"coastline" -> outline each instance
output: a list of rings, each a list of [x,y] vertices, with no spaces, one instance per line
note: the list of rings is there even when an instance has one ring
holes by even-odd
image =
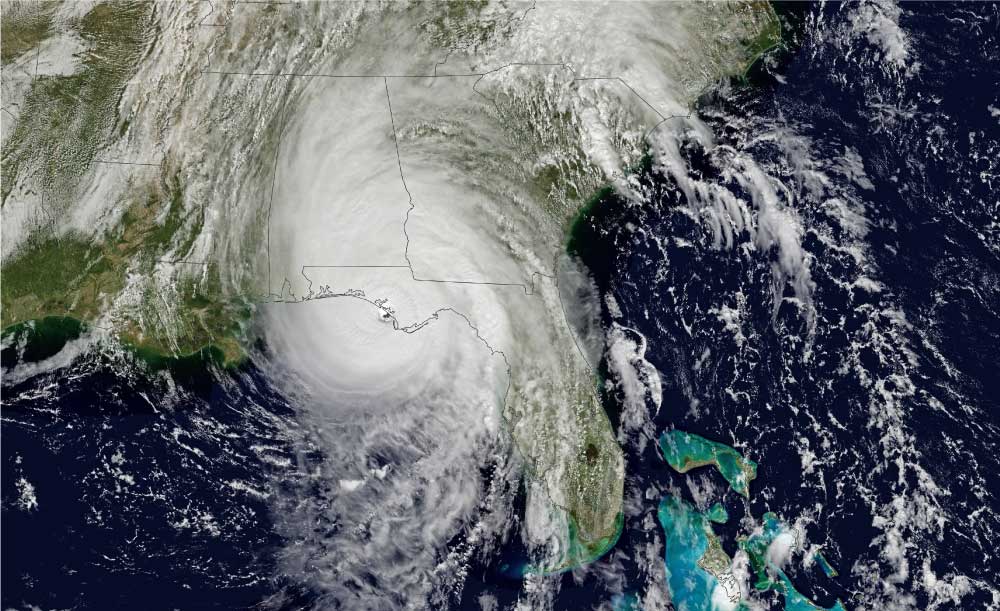
[[[54,356],[69,342],[78,339],[92,327],[89,323],[71,316],[50,315],[35,319],[13,323],[3,328],[0,334],[6,340],[12,337],[12,343],[20,344],[22,351],[12,358],[25,362],[38,362]],[[239,369],[247,361],[247,352],[234,340],[241,350],[237,353],[223,344],[209,343],[187,353],[171,353],[149,344],[131,340],[121,334],[115,334],[115,338],[122,348],[154,370],[186,370],[214,365],[227,370]],[[14,346],[4,346],[4,367],[14,365],[9,362],[8,350],[15,350]]]

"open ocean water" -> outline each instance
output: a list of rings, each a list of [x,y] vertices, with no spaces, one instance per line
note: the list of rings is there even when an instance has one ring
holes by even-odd
[[[603,297],[604,324],[660,373],[663,402],[650,425],[630,435],[628,486],[637,507],[616,550],[639,595],[652,570],[642,547],[660,544],[662,535],[648,519],[665,487],[703,507],[722,497],[731,521],[717,529],[729,554],[767,510],[799,529],[804,549],[820,549],[840,575],[829,580],[807,554],[791,560],[786,569],[797,588],[824,608],[841,599],[848,609],[983,609],[997,606],[995,541],[998,533],[998,341],[1000,337],[1000,138],[1000,9],[995,3],[871,5],[780,6],[796,39],[792,53],[776,54],[753,70],[750,81],[705,99],[698,111],[716,139],[710,148],[694,133],[667,136],[684,162],[664,165],[656,156],[639,178],[641,202],[611,194],[595,205],[578,241]],[[717,473],[675,475],[656,454],[652,436],[671,426],[734,446],[760,465],[748,505],[724,488]],[[716,196],[720,191],[754,204],[751,220],[741,219]],[[743,158],[750,158],[772,189],[776,202],[760,202],[761,193]],[[627,385],[612,377],[610,405],[627,403]],[[762,600],[781,609],[780,595]]]
[[[548,578],[560,586],[554,608],[575,609],[663,600],[663,535],[654,513],[664,494],[676,494],[704,508],[721,499],[731,518],[716,530],[729,554],[769,510],[798,529],[802,549],[820,550],[840,574],[830,579],[804,553],[785,565],[794,586],[824,608],[841,599],[847,609],[984,609],[997,607],[998,473],[1000,300],[1000,8],[995,4],[863,4],[782,7],[794,44],[755,67],[748,83],[737,83],[703,99],[697,113],[713,137],[677,130],[655,131],[650,162],[634,179],[640,199],[606,194],[589,212],[574,238],[599,291],[609,352],[601,367],[605,402],[627,455],[625,528],[614,550],[586,569]],[[251,363],[237,372],[221,372],[202,363],[152,372],[126,358],[86,349],[60,369],[30,373],[13,345],[3,351],[3,608],[308,608],[312,595],[279,569],[278,550],[287,544],[276,525],[275,486],[310,486],[303,475],[321,460],[295,423],[295,411]],[[656,452],[656,437],[674,427],[731,445],[760,465],[747,503],[725,487],[717,473],[704,469],[684,475],[673,474]],[[457,604],[464,608],[509,604],[524,592],[525,583],[505,569],[522,555],[515,537],[504,554],[476,559]],[[757,203],[749,166],[739,160],[751,159],[777,200]],[[747,203],[752,217],[742,219],[708,194],[724,192]],[[640,372],[645,394],[637,406],[619,356]],[[779,595],[755,594],[761,604],[782,608]]]

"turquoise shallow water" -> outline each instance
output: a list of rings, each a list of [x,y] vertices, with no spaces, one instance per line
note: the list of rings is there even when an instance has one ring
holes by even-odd
[[[822,553],[816,552],[814,556],[816,561],[825,575],[830,578],[836,578],[839,574],[835,568],[829,563]]]
[[[759,591],[773,590],[784,594],[784,611],[846,611],[840,600],[828,609],[818,606],[797,590],[784,572],[768,560],[768,548],[777,537],[790,530],[773,512],[764,513],[762,532],[753,535],[741,542],[740,547],[749,555],[751,566],[756,574],[755,588]]]
[[[728,521],[728,513],[724,506],[720,503],[715,503],[709,510],[706,515],[712,522],[723,524]]]
[[[660,436],[659,445],[662,456],[674,470],[684,473],[692,469],[711,465],[715,467],[737,493],[745,497],[749,497],[749,484],[756,476],[757,464],[727,445],[709,440],[697,435],[676,429],[666,431]]]
[[[719,582],[715,575],[702,568],[699,563],[708,549],[713,535],[712,522],[725,523],[729,515],[722,503],[715,503],[704,513],[683,499],[669,494],[660,501],[657,514],[665,536],[665,550],[664,555],[667,583],[674,606],[679,611],[713,610],[712,594]],[[773,591],[783,595],[785,611],[847,611],[839,601],[828,609],[817,605],[797,590],[786,574],[769,560],[768,549],[776,539],[791,532],[775,513],[767,512],[762,517],[762,526],[760,531],[740,539],[740,549],[747,554],[754,575],[752,587],[760,592]],[[660,440],[661,451],[675,469],[684,472],[689,464],[707,464],[713,459],[724,474],[728,470],[732,476],[742,473],[740,463],[745,460],[739,453],[727,446],[674,430],[663,434]],[[834,569],[817,553],[817,561],[827,575]],[[738,608],[747,609],[746,602],[740,602]]]
[[[786,575],[782,572],[778,571],[779,577],[785,588],[785,611],[846,611],[842,604],[838,601],[831,608],[826,609],[815,604],[802,594],[795,589]]]
[[[667,580],[675,608],[679,611],[695,611],[712,609],[711,598],[712,592],[718,583],[716,578],[698,566],[698,561],[708,548],[708,540],[705,534],[707,519],[691,505],[681,499],[668,495],[660,503],[658,510],[658,518],[665,535],[665,557]]]

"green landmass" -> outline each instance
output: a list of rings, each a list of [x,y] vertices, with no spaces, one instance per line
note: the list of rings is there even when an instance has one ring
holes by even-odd
[[[708,519],[716,523],[723,524],[727,522],[729,517],[727,511],[721,503],[715,503],[709,510],[706,515],[707,515]]]
[[[13,326],[33,320],[70,317],[83,324],[92,323],[107,312],[134,273],[151,278],[158,259],[187,255],[204,225],[201,211],[191,212],[185,208],[183,184],[179,176],[161,168],[159,176],[134,181],[119,222],[101,236],[55,230],[55,218],[69,209],[77,197],[80,178],[88,171],[101,145],[126,133],[129,118],[119,119],[119,104],[124,88],[157,33],[152,18],[153,2],[108,2],[95,5],[73,26],[87,47],[76,74],[34,78],[12,133],[3,148],[0,175],[4,205],[21,173],[36,175],[41,186],[44,215],[19,247],[4,260],[0,272],[0,322],[5,334],[18,330]],[[190,275],[179,274],[171,298],[176,307],[165,312],[164,298],[152,281],[140,287],[142,304],[116,318],[115,329],[122,341],[150,360],[156,355],[166,359],[216,351],[227,364],[242,360],[242,328],[253,306],[245,300],[226,297],[219,278],[219,270],[208,264]]]
[[[755,0],[748,3],[752,12],[762,17],[762,26],[758,34],[750,39],[742,41],[749,58],[740,76],[745,79],[747,74],[758,60],[762,58],[765,54],[781,45],[783,41],[781,23],[779,18],[770,2],[766,0]]]
[[[665,559],[668,584],[675,607],[693,611],[713,609],[713,589],[725,579],[734,585],[731,569],[732,561],[712,527],[712,522],[718,521],[724,511],[718,503],[704,513],[699,512],[694,506],[675,495],[667,495],[661,501],[657,515],[665,534]],[[738,539],[739,548],[747,554],[754,577],[753,587],[759,591],[774,591],[784,595],[784,611],[846,611],[839,600],[830,608],[820,607],[798,591],[784,572],[768,560],[768,550],[776,538],[788,531],[775,514],[769,512],[763,515],[763,526],[758,533]],[[752,608],[742,600],[737,607],[743,611]]]
[[[773,541],[788,530],[773,512],[768,512],[763,515],[763,524],[761,532],[739,540],[739,547],[747,553],[755,577],[754,588],[760,591],[775,591],[783,594],[785,611],[846,611],[839,600],[829,609],[818,606],[797,590],[783,571],[768,560],[768,549]]]
[[[674,601],[680,608],[710,609],[712,588],[691,566],[692,562],[703,571],[719,579],[733,579],[728,573],[731,561],[711,527],[711,522],[723,523],[728,521],[728,513],[720,503],[715,503],[704,515],[678,497],[670,495],[662,499],[658,515],[668,540],[666,559],[668,582]],[[661,452],[674,470],[683,473],[700,466],[715,465],[737,493],[747,496],[747,486],[756,474],[756,464],[744,458],[731,448],[682,431],[672,430],[664,433],[659,440]],[[846,611],[840,600],[828,609],[818,606],[797,590],[783,571],[768,560],[768,549],[777,537],[790,531],[773,512],[764,513],[761,531],[738,540],[739,547],[747,554],[754,577],[753,587],[758,591],[774,591],[784,595],[784,611]],[[815,556],[827,577],[834,577],[837,573],[817,551]],[[672,538],[677,541],[677,548],[671,549],[670,542]],[[750,609],[746,603],[740,602],[738,609]]]
[[[556,566],[541,568],[529,567],[525,569],[524,574],[552,575],[569,571],[599,559],[612,549],[620,537],[624,524],[624,514],[619,512],[615,519],[613,531],[610,533],[593,540],[586,538],[587,531],[581,529],[574,517],[570,514],[568,518],[569,528],[569,534],[568,538],[569,550],[564,556],[564,562]]]
[[[624,524],[624,514],[619,512],[616,517],[612,532],[596,539],[588,539],[584,536],[588,533],[580,530],[572,518],[570,522],[570,556],[573,560],[573,566],[581,566],[594,561],[603,556],[614,547],[620,537]]]
[[[50,316],[8,326],[2,332],[3,340],[8,340],[12,350],[16,355],[17,362],[38,362],[56,355],[71,341],[77,339],[88,330],[88,325],[72,317]],[[152,349],[134,344],[125,339],[122,345],[154,370],[167,370],[189,376],[203,372],[207,363],[223,366],[231,366],[236,363],[220,349],[212,344],[188,354],[168,355],[160,349]],[[4,366],[9,364],[5,355]]]
[[[702,568],[714,576],[718,577],[729,571],[732,561],[728,554],[723,549],[720,540],[710,528],[705,532],[708,543],[707,549],[698,561],[698,566]]]
[[[0,62],[6,64],[18,58],[36,47],[51,35],[53,13],[60,2],[52,0],[39,0],[27,2],[13,2],[9,1],[0,4],[0,53]]]
[[[566,250],[567,254],[578,257],[586,261],[590,245],[587,239],[586,225],[590,222],[598,206],[615,194],[614,187],[607,185],[600,189],[589,198],[570,221],[567,233]]]
[[[608,478],[608,474],[616,471],[615,464],[619,457],[620,451],[611,431],[610,423],[598,402],[589,396],[580,399],[588,405],[588,413],[581,414],[581,420],[585,420],[584,434],[567,483],[569,490],[588,491],[588,494],[569,494],[567,511],[570,525],[570,552],[567,557],[568,563],[578,566],[590,562],[606,553],[617,540],[623,524],[623,519],[617,499],[622,495],[615,478]]]
[[[85,238],[70,234],[61,238],[32,236],[3,265],[0,275],[0,319],[4,328],[22,322],[49,317],[73,316],[78,320],[89,320],[98,316],[102,285],[110,279],[101,274],[107,266],[101,264],[101,256]]]
[[[530,567],[527,571],[539,574],[559,573],[586,564],[605,554],[616,542],[622,529],[621,498],[623,485],[621,455],[609,421],[585,376],[571,382],[572,386],[557,392],[560,397],[575,396],[571,412],[578,435],[566,445],[540,444],[530,436],[514,435],[514,441],[521,455],[528,459],[526,478],[539,482],[544,488],[549,485],[545,480],[545,469],[557,468],[564,475],[558,490],[546,490],[552,504],[551,511],[560,512],[553,520],[564,519],[567,526],[566,546],[558,559],[548,559],[549,565]],[[509,428],[518,432],[522,418],[533,418],[533,430],[551,430],[560,425],[556,419],[559,412],[541,402],[537,404],[508,402],[503,415]],[[515,381],[510,393],[523,394]]]
[[[105,312],[126,284],[128,274],[136,272],[151,274],[157,261],[177,242],[181,242],[179,252],[187,252],[201,228],[203,219],[185,217],[180,179],[176,177],[168,183],[150,186],[142,196],[128,207],[116,227],[106,235],[96,239],[72,233],[57,237],[41,233],[32,234],[24,244],[4,262],[0,274],[0,324],[5,329],[28,321],[53,317],[71,317],[82,323],[93,323]],[[210,346],[220,351],[226,364],[239,362],[244,354],[241,346],[242,324],[251,314],[252,304],[242,299],[226,299],[215,267],[208,265],[207,272],[197,280],[185,277],[178,279],[176,289],[180,304],[175,315],[165,321],[154,288],[144,298],[148,305],[143,312],[154,324],[140,325],[136,320],[127,320],[119,330],[120,339],[148,355],[180,356],[197,353]]]
[[[486,11],[490,4],[487,0],[446,0],[442,2],[428,3],[414,3],[410,9],[424,14],[415,16],[419,24],[418,28],[439,47],[450,50],[473,50],[488,43],[492,38],[508,34],[516,20],[524,9],[515,5],[504,11]],[[446,68],[442,73],[448,73]]]
[[[602,273],[600,255],[595,250],[602,240],[591,228],[594,219],[601,214],[601,208],[618,200],[612,184],[606,184],[594,190],[590,197],[582,201],[577,186],[586,183],[570,160],[561,164],[544,166],[532,176],[532,184],[551,215],[564,222],[567,254],[584,261],[600,285]],[[747,459],[731,448],[694,436],[686,437],[681,443],[686,448],[676,448],[676,443],[663,448],[664,439],[673,441],[672,437],[666,435],[661,440],[661,449],[670,464],[681,473],[703,465],[714,465],[735,491],[745,497],[749,497],[749,484],[756,476],[756,463]],[[742,57],[728,56],[720,45],[716,64],[722,67],[722,75],[743,75],[759,57],[781,42],[781,28],[779,19],[768,2],[732,2],[725,4],[725,9],[739,16],[739,20],[758,25],[739,30],[753,33],[753,37],[741,41]],[[556,115],[548,118],[549,130],[544,134],[534,134],[545,150],[560,151],[571,150],[560,137],[559,127],[567,118]],[[728,557],[713,534],[704,559],[705,566],[717,569],[725,562],[728,567]],[[653,157],[647,146],[645,153],[626,164],[625,175],[646,173],[651,170]],[[729,517],[721,505],[710,512],[711,518],[724,522]],[[523,124],[524,130],[530,131],[540,121],[536,118]],[[574,159],[573,155],[551,155],[558,159]],[[502,113],[506,118],[517,114],[508,109]]]
[[[0,194],[5,204],[21,172],[37,173],[50,215],[57,214],[73,202],[79,180],[87,170],[101,145],[111,136],[118,117],[118,104],[126,83],[134,74],[152,35],[152,3],[138,2],[96,4],[80,21],[76,30],[88,47],[82,58],[80,70],[73,75],[35,77],[25,98],[22,110],[10,137],[3,147]]]
[[[710,611],[713,607],[713,592],[719,585],[719,576],[729,572],[731,563],[711,525],[711,521],[691,504],[674,495],[667,495],[661,501],[656,514],[665,534],[665,565],[667,581],[675,608],[691,611]]]
[[[708,440],[693,434],[674,429],[663,433],[659,441],[659,447],[664,458],[675,471],[683,473],[702,466],[714,466],[726,480],[734,491],[745,497],[749,498],[749,484],[756,476],[757,464],[726,445]]]
[[[834,578],[839,575],[838,571],[829,563],[822,553],[817,551],[814,555],[814,558],[827,578]]]

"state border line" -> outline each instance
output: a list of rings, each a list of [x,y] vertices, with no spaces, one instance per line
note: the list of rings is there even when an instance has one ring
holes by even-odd
[[[158,163],[138,162],[127,162],[110,160],[96,159],[91,159],[91,163],[118,165],[146,166],[149,167],[162,167],[163,163],[162,161]]]
[[[199,27],[227,27],[230,23],[205,23],[205,20],[215,13],[215,0],[200,0],[209,4],[209,12],[204,15],[197,25]],[[243,4],[266,5],[289,5],[298,4],[296,2],[277,0],[235,0],[232,5]]]
[[[530,463],[538,461],[538,457],[533,455],[519,444],[512,433],[518,422],[510,420],[507,410],[513,379],[512,367],[504,352],[494,348],[481,334],[479,329],[467,315],[451,307],[444,307],[434,311],[431,315],[422,321],[401,329],[397,320],[391,313],[394,329],[408,333],[414,333],[439,318],[440,313],[450,312],[462,318],[475,333],[477,338],[485,345],[492,355],[499,354],[505,363],[507,372],[507,384],[503,399],[500,415],[506,425],[503,430],[511,441],[515,451],[522,455]],[[306,75],[331,78],[349,78],[382,77],[386,85],[387,102],[391,105],[387,83],[387,78],[426,78],[463,77],[480,76],[473,87],[475,92],[490,101],[496,106],[496,102],[474,88],[487,75],[515,64],[511,64],[482,74],[438,74],[439,67],[446,65],[453,50],[447,53],[443,59],[435,64],[431,75],[343,75],[320,74]],[[661,119],[650,127],[642,136],[642,140],[646,142],[650,135],[671,119],[690,118],[694,112],[693,108],[684,114],[666,116],[654,107],[621,77],[587,77],[572,80],[618,80]],[[300,272],[310,283],[310,293],[313,283],[305,274],[306,268],[353,268],[368,267],[373,269],[384,268],[409,268],[414,281],[420,281],[415,277],[408,255],[409,235],[404,251],[408,266],[369,266],[341,265],[303,266]],[[540,488],[553,506],[569,513],[569,509],[553,500],[546,474],[547,470],[543,470],[537,477],[530,478],[541,484]],[[351,297],[363,300],[386,312],[384,300],[373,300],[355,290],[350,290],[346,293],[325,295],[324,297]],[[405,182],[399,153],[397,136],[393,124],[393,135],[401,179],[408,194],[410,207],[407,211],[404,223],[404,235],[409,215],[415,206]],[[583,360],[593,371],[595,367],[581,347],[575,333],[570,328],[570,336]],[[556,281],[557,295],[567,326],[571,327],[563,300],[558,291],[558,276],[548,276]],[[520,20],[526,19],[528,13],[535,8],[536,2],[520,16]],[[546,275],[536,271],[531,278],[533,292],[536,275]],[[276,75],[290,77],[299,76],[296,72]],[[272,178],[272,200],[269,204],[268,219],[270,219],[270,207],[273,203],[273,176]],[[511,286],[505,283],[477,283],[469,282],[469,284],[500,284],[504,286]],[[270,253],[268,249],[269,271],[269,281],[268,290],[270,290]],[[250,76],[264,76],[268,73],[250,74]],[[618,180],[621,176],[612,174],[611,179]],[[526,285],[516,283],[524,289],[529,294]],[[435,280],[444,283],[462,281]],[[572,67],[564,64],[554,64],[564,66],[573,71]],[[277,157],[275,163],[275,175],[277,170]],[[559,257],[557,253],[554,269]]]
[[[363,79],[381,78],[384,86],[401,182],[407,194],[409,208],[404,216],[403,229],[405,239],[404,256],[407,266],[363,265],[303,265],[300,273],[309,268],[409,268],[413,281],[453,284],[508,287],[519,287],[529,296],[536,294],[536,281],[539,276],[555,280],[555,275],[536,271],[531,274],[530,283],[463,280],[439,278],[421,278],[416,275],[409,254],[410,237],[406,228],[411,212],[417,207],[405,179],[394,120],[388,83],[389,78],[467,78],[478,77],[472,87],[473,91],[496,106],[496,101],[478,90],[478,85],[486,76],[514,67],[560,67],[576,73],[572,66],[563,62],[511,62],[485,72],[453,74],[348,74],[279,72],[275,73],[203,70],[200,74],[212,74],[230,76],[292,78],[300,77]],[[281,143],[284,135],[283,129],[276,146],[267,216],[267,247],[268,269],[267,297],[281,301],[284,294],[284,287],[291,284],[286,275],[282,284],[281,292],[275,294],[271,274],[270,237],[270,223]],[[644,133],[643,140],[670,119],[691,117],[691,111],[683,115],[666,116],[635,90],[627,81],[617,76],[598,76],[594,77],[572,77],[571,81],[587,81],[604,80],[620,82],[661,120]],[[295,295],[289,291],[290,297]]]

